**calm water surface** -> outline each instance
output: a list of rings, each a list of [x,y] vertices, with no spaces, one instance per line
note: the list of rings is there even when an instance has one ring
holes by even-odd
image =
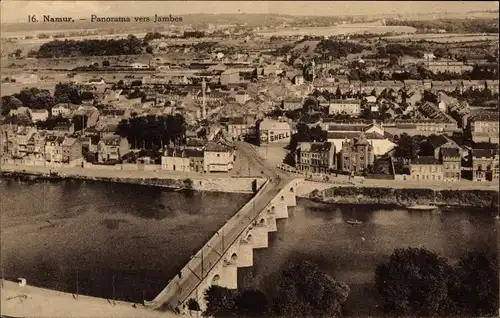
[[[101,297],[112,297],[114,280],[116,299],[142,301],[143,296],[151,300],[167,283],[199,248],[241,207],[250,199],[251,195],[206,192],[182,193],[159,188],[134,185],[70,181],[55,183],[20,183],[10,180],[0,180],[1,241],[2,269],[7,277],[24,277],[32,285],[76,293],[77,275],[80,293]]]
[[[423,247],[433,250],[453,261],[467,251],[476,250],[490,250],[496,252],[498,248],[498,222],[488,213],[481,209],[459,208],[437,214],[426,212],[410,212],[406,210],[378,206],[345,205],[341,206],[317,203],[299,198],[298,206],[290,210],[290,219],[278,221],[278,231],[269,235],[269,248],[254,251],[254,267],[238,270],[239,285],[244,288],[255,287],[265,290],[272,290],[276,278],[285,264],[290,261],[306,260],[313,261],[334,278],[345,282],[351,287],[351,293],[346,306],[347,314],[355,316],[380,315],[380,311],[376,307],[377,302],[376,293],[373,289],[374,271],[377,264],[386,261],[395,248],[406,247]],[[350,219],[356,219],[364,221],[362,225],[351,226],[345,222]]]
[[[22,184],[12,181],[0,180],[0,190],[2,265],[5,276],[26,277],[29,284],[72,292],[76,291],[77,272],[80,293],[102,297],[112,297],[112,282],[114,277],[116,299],[142,301],[143,292],[146,299],[152,299],[215,231],[249,199],[250,195],[213,193],[192,193],[192,195],[151,187],[75,181],[71,182]],[[346,282],[352,290],[347,305],[347,314],[356,316],[377,315],[376,294],[372,288],[375,265],[387,259],[396,247],[423,246],[453,260],[468,251],[486,249],[497,251],[498,222],[483,210],[465,208],[446,211],[439,215],[426,212],[409,212],[405,210],[378,206],[345,205],[341,206],[317,203],[299,198],[297,207],[290,209],[290,219],[278,221],[278,231],[270,234],[269,248],[254,251],[254,267],[238,270],[239,284],[242,288],[255,287],[270,290],[285,263],[289,261],[304,260],[314,261],[334,278]],[[344,222],[349,219],[363,220],[363,225],[351,226]]]

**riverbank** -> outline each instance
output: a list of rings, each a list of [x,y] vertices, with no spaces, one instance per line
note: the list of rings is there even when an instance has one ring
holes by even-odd
[[[311,193],[309,197],[317,201],[331,203],[354,204],[387,204],[396,205],[419,204],[450,205],[485,207],[493,207],[494,203],[498,207],[499,194],[498,190],[452,189],[411,188],[397,188],[344,186],[334,186],[332,187],[315,190]]]
[[[124,171],[120,170],[112,171],[100,170],[77,167],[52,168],[44,167],[7,165],[3,164],[0,170],[0,178],[4,178],[35,182],[40,181],[56,181],[70,179],[78,180],[97,181],[134,184],[154,186],[178,189],[187,189],[199,191],[224,192],[235,193],[253,193],[263,185],[266,179],[259,177],[230,177],[207,175],[195,175],[187,173],[175,173],[151,171]]]
[[[110,300],[56,291],[27,285],[21,286],[13,282],[7,281],[2,281],[1,298],[2,315],[14,317],[97,317],[159,317],[172,318],[178,316],[170,312],[166,312],[152,311],[147,309],[141,304],[137,304]]]

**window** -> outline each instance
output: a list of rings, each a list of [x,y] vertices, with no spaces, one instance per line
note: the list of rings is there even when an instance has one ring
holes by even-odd
[[[217,154],[217,157],[220,157],[220,154]]]

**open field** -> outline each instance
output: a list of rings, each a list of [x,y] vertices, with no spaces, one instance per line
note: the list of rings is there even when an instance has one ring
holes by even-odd
[[[401,33],[415,33],[416,29],[412,27],[402,26],[383,26],[378,23],[366,23],[364,24],[346,24],[329,27],[319,27],[299,28],[295,29],[291,28],[284,29],[268,32],[262,32],[258,34],[266,37],[277,36],[311,35],[312,36],[330,36],[346,34],[364,33],[364,32],[376,34],[382,34],[390,32]]]
[[[443,33],[427,33],[423,34],[407,34],[390,36],[384,37],[384,39],[391,40],[423,40],[436,42],[443,43],[458,42],[479,41],[494,40],[498,40],[498,34],[457,34],[449,33],[451,34]]]

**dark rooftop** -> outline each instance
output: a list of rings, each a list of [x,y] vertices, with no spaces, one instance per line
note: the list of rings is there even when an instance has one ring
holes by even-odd
[[[440,163],[439,161],[432,156],[421,156],[417,158],[413,160],[412,160],[411,164],[416,165],[439,165]]]

